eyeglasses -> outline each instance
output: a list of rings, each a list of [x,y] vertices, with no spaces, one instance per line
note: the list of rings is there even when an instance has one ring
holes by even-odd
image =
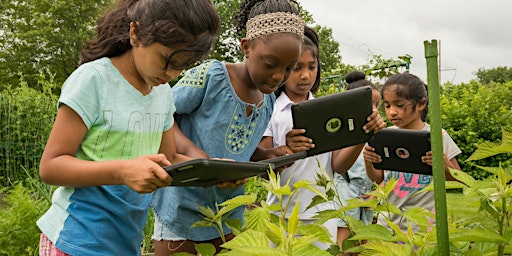
[[[182,70],[192,65],[200,59],[201,59],[202,55],[201,53],[186,48],[182,49],[176,50],[172,53],[165,59],[165,63],[164,70],[171,68],[175,70]],[[180,57],[180,59],[188,59],[185,61],[181,62],[176,58],[178,53]]]

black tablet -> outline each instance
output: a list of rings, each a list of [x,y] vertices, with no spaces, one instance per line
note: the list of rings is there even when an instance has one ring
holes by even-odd
[[[302,159],[306,157],[307,153],[306,151],[302,151],[283,156],[272,158],[267,159],[259,161],[261,163],[269,163],[273,164],[275,168],[278,168],[292,163],[298,160]]]
[[[374,148],[376,153],[380,155],[382,159],[381,163],[374,163],[373,165],[376,169],[389,170],[421,174],[432,175],[432,167],[429,165],[422,162],[421,157],[426,155],[427,152],[431,150],[430,135],[430,131],[389,128],[385,128],[376,133],[373,138],[367,143]]]
[[[215,185],[222,182],[235,181],[254,176],[261,176],[266,175],[271,168],[276,168],[272,163],[256,162],[241,162],[217,159],[211,159],[201,158],[165,167],[164,168],[173,179],[173,180],[170,186],[195,186],[206,187]]]
[[[310,100],[298,103],[292,106],[292,115],[294,128],[302,128],[306,130],[305,136],[311,138],[316,147],[307,151],[307,156],[311,156],[366,142],[370,140],[372,134],[366,134],[362,127],[367,123],[367,118],[372,112],[372,87],[366,86],[346,91],[338,94],[324,96]]]

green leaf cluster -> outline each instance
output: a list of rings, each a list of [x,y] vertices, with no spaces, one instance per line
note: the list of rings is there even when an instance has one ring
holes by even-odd
[[[499,142],[501,138],[501,129],[509,130],[512,129],[512,81],[505,83],[493,83],[485,84],[475,81],[456,85],[448,83],[443,86],[440,99],[443,128],[448,132],[463,152],[457,157],[461,163],[461,169],[477,178],[484,178],[489,174],[464,161],[474,152],[477,146],[485,141],[494,142]],[[497,166],[500,161],[504,165],[510,165],[511,161],[507,154],[489,157],[475,162],[482,166]]]
[[[22,167],[28,169],[37,178],[39,161],[52,126],[56,111],[56,107],[57,97],[51,92],[55,85],[52,79],[48,79],[41,77],[39,81],[41,88],[46,88],[42,91],[29,87],[26,81],[22,79],[16,87],[10,86],[0,92],[0,121],[2,125],[0,128],[0,177],[3,177],[6,184],[11,181],[22,180],[26,179],[26,174],[21,169]]]
[[[79,1],[71,0],[21,0],[19,1],[2,1],[0,7],[0,46],[0,91],[2,86],[11,85],[19,80],[19,76],[24,76],[30,87],[36,87],[39,76],[54,77],[56,82],[61,84],[77,66],[78,60],[78,53],[85,41],[93,35],[97,17],[112,0]]]
[[[36,225],[36,221],[46,210],[49,206],[49,200],[42,200],[39,196],[41,191],[34,190],[19,183],[6,192],[5,188],[1,191],[5,198],[3,198],[3,204],[0,204],[0,255],[38,255],[38,248],[40,231]]]

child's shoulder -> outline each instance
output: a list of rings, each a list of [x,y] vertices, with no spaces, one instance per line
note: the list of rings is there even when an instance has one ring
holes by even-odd
[[[192,76],[212,75],[221,74],[225,74],[226,72],[225,64],[222,62],[218,60],[213,59],[209,59],[204,61],[198,65],[186,71],[185,75]]]

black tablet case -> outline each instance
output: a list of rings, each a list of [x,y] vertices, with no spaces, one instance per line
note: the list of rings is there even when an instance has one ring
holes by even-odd
[[[367,118],[372,112],[372,87],[366,86],[346,91],[338,94],[325,96],[298,103],[292,106],[292,115],[294,124],[294,128],[301,128],[306,129],[305,136],[312,139],[316,147],[307,151],[307,156],[311,156],[331,151],[350,146],[367,142],[371,139],[372,134],[365,133],[362,127],[367,123]]]
[[[429,165],[422,162],[421,157],[426,155],[426,152],[431,151],[430,135],[430,131],[418,130],[414,130],[390,128],[386,128],[381,130],[374,135],[373,139],[368,142],[369,145],[375,148],[375,152],[381,156],[382,162],[372,164],[377,169],[390,170],[428,175],[432,175],[432,167]]]
[[[213,186],[221,182],[234,181],[254,176],[267,175],[270,168],[276,168],[272,163],[256,162],[241,162],[217,159],[198,158],[185,162],[165,167],[164,168],[173,179],[173,180],[170,186],[197,186],[204,187]]]
[[[300,151],[302,152],[298,152],[287,155],[274,158],[271,158],[259,161],[260,162],[265,163],[269,163],[273,164],[275,168],[278,168],[292,163],[298,160],[305,158],[307,154],[306,151]]]

